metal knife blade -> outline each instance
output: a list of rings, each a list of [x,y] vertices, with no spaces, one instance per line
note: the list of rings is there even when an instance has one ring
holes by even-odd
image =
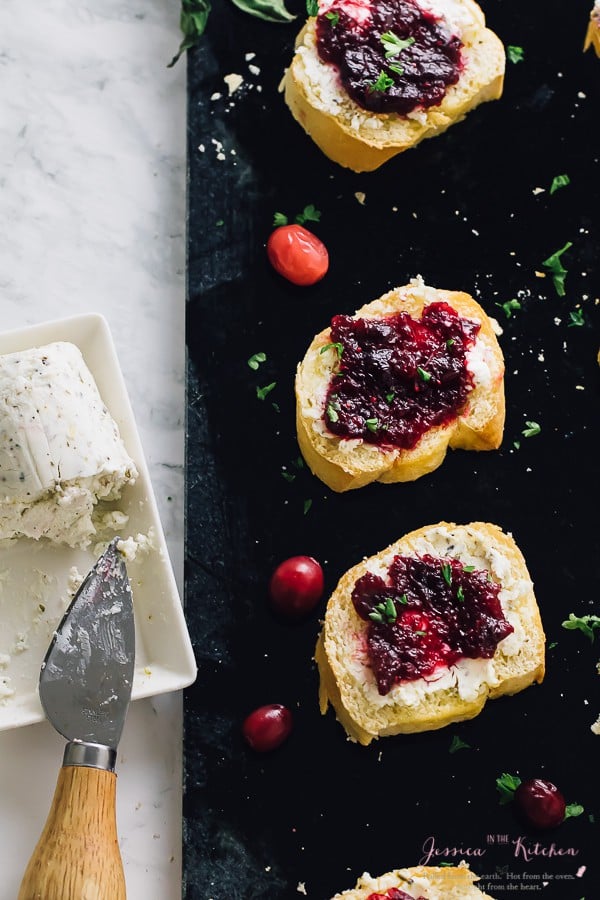
[[[94,565],[82,583],[54,634],[41,669],[39,684],[39,696],[47,717],[56,730],[70,742],[99,744],[116,750],[122,731],[131,694],[135,653],[135,634],[132,595],[124,558],[116,547],[120,538],[115,538]]]

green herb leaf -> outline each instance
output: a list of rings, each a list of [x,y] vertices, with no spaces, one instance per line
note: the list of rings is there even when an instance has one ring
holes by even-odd
[[[266,361],[266,354],[263,352],[259,352],[254,354],[248,359],[247,363],[249,367],[253,370],[258,370],[259,366]]]
[[[280,212],[275,212],[273,219],[273,227],[279,227],[288,224],[288,217],[284,214]]]
[[[554,286],[559,297],[565,296],[565,282],[567,271],[563,266],[561,258],[564,253],[573,246],[572,242],[567,242],[564,247],[549,256],[542,264],[544,268],[548,269],[552,276]]]
[[[194,46],[195,46],[205,29],[207,21],[211,8],[210,0],[182,0],[180,16],[180,29],[183,35],[183,38],[176,54],[167,66],[169,68],[174,66],[184,52]]]
[[[416,630],[415,629],[414,634],[420,636],[424,636],[426,635],[426,631],[422,630]]]
[[[408,598],[406,592],[405,594],[398,598],[398,602],[399,602],[403,605],[407,605],[408,603]]]
[[[562,627],[568,630],[580,630],[593,642],[595,638],[595,630],[600,628],[600,617],[593,615],[587,615],[579,617],[571,612],[568,619],[562,622]]]
[[[454,867],[455,865],[454,863],[446,861],[441,861],[436,864],[438,868],[439,867]]]
[[[371,92],[384,92],[394,85],[394,80],[390,77],[382,70],[379,75],[376,81],[368,85],[368,90]]]
[[[318,0],[306,0],[306,9],[308,16],[317,16],[319,13],[319,5]]]
[[[579,804],[573,803],[575,804],[569,804],[566,806],[564,818],[565,820],[572,817],[577,817],[583,814],[585,810],[583,806]]]
[[[288,11],[283,0],[232,0],[233,4],[241,10],[261,19],[271,22],[281,23],[285,23],[293,21],[297,17]]]
[[[558,190],[570,184],[570,179],[568,175],[564,174],[562,175],[554,176],[550,189],[550,195],[554,194]]]
[[[330,11],[325,14],[325,16],[330,22],[332,27],[336,27],[339,22],[339,13]]]
[[[533,421],[525,421],[526,428],[522,430],[523,436],[527,438],[534,436],[539,435],[541,431],[541,426],[537,423]]]
[[[504,303],[496,303],[497,306],[503,309],[508,319],[511,317],[514,310],[519,310],[522,308],[520,303],[518,299],[514,298]]]
[[[292,473],[284,469],[281,472],[282,477],[289,483],[291,483],[295,480],[296,476]]]
[[[264,400],[267,396],[276,386],[276,381],[261,388],[257,386],[256,389],[257,399]]]
[[[395,397],[395,392],[390,392],[385,395],[386,403],[391,404],[392,403]]]
[[[570,322],[568,323],[568,327],[579,326],[585,326],[585,321],[583,311],[582,309],[577,309],[569,312]]]
[[[524,58],[524,50],[521,46],[509,45],[506,48],[507,56],[510,62],[514,64],[521,62]]]
[[[452,582],[452,569],[450,563],[441,563],[441,569],[443,577],[448,586],[451,586]]]
[[[388,66],[389,69],[401,77],[404,73],[404,69],[403,67],[396,64],[389,63]]]
[[[308,221],[320,222],[321,213],[312,203],[304,207],[303,212],[298,214],[295,218],[295,222],[301,225]]]
[[[335,349],[339,358],[341,359],[343,352],[344,348],[342,343],[338,342],[333,342],[325,345],[321,348],[320,353],[321,354],[325,352],[329,349]]]
[[[500,794],[500,804],[504,805],[511,801],[517,788],[521,784],[521,780],[518,776],[514,776],[504,772],[501,776],[496,779],[496,787]]]
[[[383,624],[383,616],[381,612],[375,611],[373,611],[367,615],[373,621],[379,624]]]
[[[426,383],[430,381],[432,377],[431,374],[424,370],[422,367],[418,366],[417,371],[422,380]]]
[[[455,344],[455,340],[451,338],[446,341],[446,345],[447,349],[449,349]]]
[[[453,753],[461,749],[471,749],[471,745],[470,745],[462,740],[457,735],[453,735],[451,743],[449,749],[449,753]]]
[[[303,514],[306,515],[309,511],[312,505],[312,499],[307,499],[304,501],[303,508]]]
[[[390,31],[381,34],[381,42],[383,45],[385,52],[385,58],[388,59],[396,56],[403,50],[415,43],[415,38],[413,37],[403,40]]]
[[[387,617],[389,623],[394,623],[397,618],[397,611],[395,606],[394,601],[391,597],[387,597],[385,601],[385,613]]]
[[[222,227],[224,224],[224,220],[220,219],[221,220],[217,220],[215,224],[217,228],[218,227]]]
[[[513,447],[517,450],[521,449],[520,448],[520,441],[516,440],[518,441],[513,441]]]
[[[475,570],[475,566],[473,565],[467,565],[463,566],[463,571],[467,573],[471,573]]]
[[[459,602],[464,602],[465,597],[464,596],[464,590],[462,586],[459,586],[457,592],[456,597]]]
[[[278,413],[280,413],[280,407],[278,403],[274,402],[272,402],[272,406],[274,410]]]
[[[337,409],[333,403],[329,402],[326,409],[326,413],[329,419],[333,423],[339,422],[339,417]]]
[[[548,650],[551,650],[555,648],[558,644],[558,642],[554,641],[555,642],[551,642],[548,646]]]
[[[298,456],[294,462],[293,463],[294,466],[299,469],[303,469],[305,465],[304,460],[302,456]]]
[[[377,418],[373,418],[365,420],[365,424],[370,431],[374,433],[380,428],[379,423]]]

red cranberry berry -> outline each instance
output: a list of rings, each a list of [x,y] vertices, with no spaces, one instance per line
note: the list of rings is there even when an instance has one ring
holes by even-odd
[[[324,277],[329,267],[329,259],[328,252],[322,241],[307,229],[297,224],[279,226],[270,235],[267,242],[267,253],[270,263],[277,272],[285,278],[296,285],[305,286],[313,285]]]
[[[288,708],[280,704],[269,704],[257,708],[247,716],[242,725],[242,732],[245,739],[251,748],[258,752],[268,752],[280,746],[289,735],[292,728],[292,715]]]
[[[314,558],[307,556],[294,556],[281,563],[272,574],[269,584],[269,593],[272,605],[276,612],[290,618],[298,618],[310,612],[316,605],[322,596],[324,587],[324,577],[322,567]]]
[[[548,781],[540,779],[531,779],[521,783],[515,791],[514,800],[522,813],[531,824],[538,828],[546,829],[555,827],[563,821],[565,816],[566,804],[564,798],[556,786]]]

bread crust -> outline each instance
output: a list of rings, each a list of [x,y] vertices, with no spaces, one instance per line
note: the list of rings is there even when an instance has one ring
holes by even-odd
[[[319,671],[319,701],[321,713],[325,714],[330,703],[350,740],[367,746],[374,738],[439,729],[480,714],[487,700],[516,693],[543,679],[545,671],[545,636],[530,576],[524,559],[512,536],[491,523],[475,522],[464,525],[448,522],[440,522],[411,532],[378,553],[354,566],[342,576],[328,602],[323,628],[318,638],[314,657]],[[482,682],[461,694],[460,678],[430,690],[423,678],[411,683],[406,697],[401,686],[394,689],[381,701],[365,652],[367,624],[355,612],[350,596],[356,581],[368,571],[380,571],[396,555],[420,555],[424,553],[457,558],[465,563],[485,568],[501,586],[500,597],[505,613],[515,628],[515,633],[499,643]],[[409,692],[418,688],[416,700]]]
[[[364,110],[350,98],[340,82],[333,97],[330,84],[325,93],[323,86],[331,81],[331,67],[321,61],[316,50],[316,17],[309,18],[297,37],[295,54],[283,78],[285,101],[295,118],[312,139],[331,160],[356,172],[373,171],[395,155],[416,146],[423,140],[440,134],[453,124],[460,121],[474,108],[484,102],[499,99],[503,91],[505,64],[505,49],[498,36],[485,26],[485,17],[480,7],[472,0],[457,0],[470,18],[470,25],[462,36],[465,66],[457,84],[450,86],[440,104],[429,108],[414,116],[401,116],[394,113],[376,114]]]
[[[366,872],[360,876],[354,888],[335,895],[331,900],[364,900],[375,892],[384,892],[393,887],[408,889],[412,887],[417,887],[428,891],[429,900],[493,900],[490,896],[481,892],[476,886],[478,878],[465,863],[457,866],[444,867],[418,866],[394,870],[375,878]]]
[[[335,436],[323,424],[323,398],[337,361],[336,351],[321,353],[322,348],[331,342],[331,331],[328,327],[315,336],[297,370],[295,382],[296,406],[296,428],[299,447],[310,470],[334,491],[341,492],[362,487],[374,481],[386,483],[413,481],[433,471],[443,462],[448,449],[493,450],[501,445],[505,421],[504,358],[490,319],[480,305],[468,293],[430,288],[417,278],[408,284],[394,289],[358,309],[355,318],[377,318],[405,311],[415,318],[420,318],[426,305],[435,301],[447,302],[460,316],[477,321],[480,325],[477,342],[489,371],[489,383],[476,385],[469,395],[466,407],[456,419],[446,425],[434,427],[425,433],[413,449],[405,450],[394,447],[381,447],[361,441],[349,440]]]

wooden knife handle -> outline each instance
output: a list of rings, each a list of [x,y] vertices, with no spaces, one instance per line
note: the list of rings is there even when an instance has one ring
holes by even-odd
[[[66,766],[60,769],[53,801],[45,826],[25,872],[17,900],[126,900],[126,887],[116,828],[116,775],[112,772],[84,766]]]

